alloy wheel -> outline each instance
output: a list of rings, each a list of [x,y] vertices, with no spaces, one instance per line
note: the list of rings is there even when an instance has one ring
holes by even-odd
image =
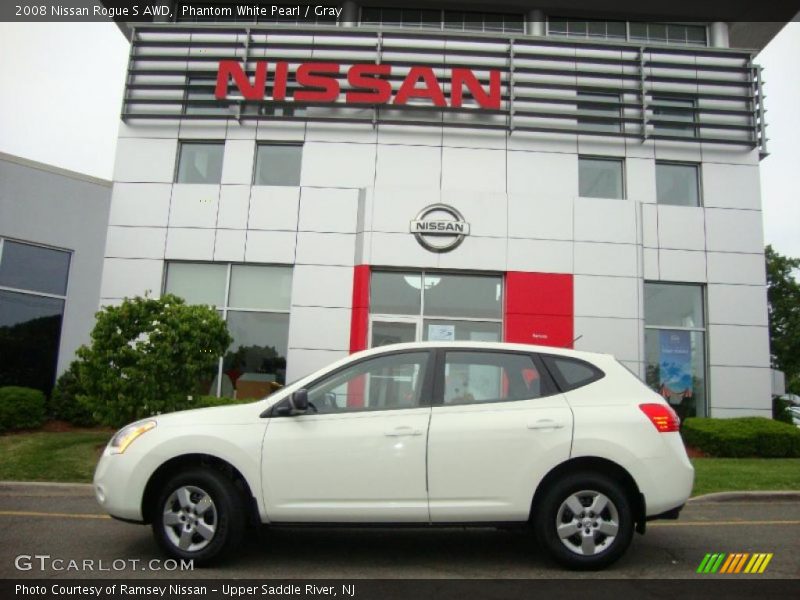
[[[608,496],[593,490],[583,490],[571,494],[562,502],[556,514],[556,533],[563,545],[573,553],[582,556],[591,556],[599,554],[611,547],[619,532],[620,522],[618,509]]]
[[[176,547],[187,552],[196,552],[204,549],[214,538],[218,523],[217,509],[210,495],[198,486],[184,485],[173,491],[167,499],[163,508],[163,528],[168,539]]]

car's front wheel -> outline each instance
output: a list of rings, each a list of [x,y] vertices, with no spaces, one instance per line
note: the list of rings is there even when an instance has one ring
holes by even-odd
[[[156,540],[167,553],[177,558],[194,560],[196,565],[201,566],[221,557],[239,545],[244,531],[244,510],[242,497],[232,482],[222,472],[209,468],[196,468],[175,475],[164,485],[158,498],[153,521],[153,529]]]
[[[620,558],[630,544],[634,528],[632,508],[624,490],[616,481],[603,475],[588,473],[577,473],[568,476],[557,482],[546,491],[537,508],[533,525],[539,542],[558,563],[573,569],[599,569],[607,566]]]

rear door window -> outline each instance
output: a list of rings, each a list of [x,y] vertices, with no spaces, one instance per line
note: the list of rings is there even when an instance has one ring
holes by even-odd
[[[537,398],[550,394],[550,387],[532,356],[520,353],[487,352],[473,351],[447,351],[445,355],[443,405],[517,401]]]
[[[546,355],[542,358],[553,376],[563,391],[570,391],[585,386],[598,380],[604,377],[605,373],[592,364],[582,360],[569,357]]]

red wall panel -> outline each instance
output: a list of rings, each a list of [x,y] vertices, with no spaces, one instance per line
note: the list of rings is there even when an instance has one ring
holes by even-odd
[[[514,272],[506,273],[505,302],[505,342],[521,343],[572,348],[574,336],[573,279],[571,274],[559,274],[524,272]]]
[[[369,309],[369,293],[370,271],[369,265],[356,265],[354,268],[351,321],[350,352],[353,353],[367,348],[368,323]]]

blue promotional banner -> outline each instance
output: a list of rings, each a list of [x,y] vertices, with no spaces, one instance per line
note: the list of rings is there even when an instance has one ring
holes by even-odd
[[[659,372],[661,393],[665,397],[674,394],[688,397],[692,397],[692,365],[691,332],[687,331],[663,330],[659,332]]]

